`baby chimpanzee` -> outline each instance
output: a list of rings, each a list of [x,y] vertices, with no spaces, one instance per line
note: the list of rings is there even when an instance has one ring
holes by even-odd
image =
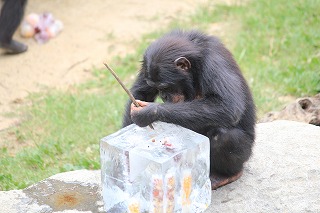
[[[140,72],[131,90],[141,107],[136,107],[129,102],[124,117],[123,126],[127,126],[133,122],[140,126],[146,126],[155,121],[160,121],[177,124],[209,137],[210,141],[210,176],[212,183],[212,190],[236,180],[241,176],[244,164],[250,157],[255,137],[255,108],[252,96],[247,84],[239,68],[232,55],[216,37],[206,35],[197,31],[184,31],[176,30],[165,35],[151,44],[145,52]],[[164,103],[153,103],[158,95],[163,99]]]

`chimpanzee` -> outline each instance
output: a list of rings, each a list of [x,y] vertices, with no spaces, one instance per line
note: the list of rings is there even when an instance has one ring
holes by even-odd
[[[14,54],[25,52],[27,49],[27,45],[24,44],[19,42],[12,39],[14,33],[18,27],[22,19],[24,14],[24,10],[27,3],[27,0],[2,0],[4,1],[4,3],[1,10],[0,17],[0,47],[5,49],[8,52]]]
[[[127,126],[133,122],[142,127],[146,126],[155,121],[167,122],[179,125],[204,135],[210,139],[210,178],[212,182],[212,190],[236,180],[242,175],[243,165],[250,157],[255,137],[255,107],[251,93],[238,65],[231,54],[217,38],[195,30],[188,31],[174,30],[152,43],[145,52],[141,69],[131,91],[134,97],[139,100],[140,107],[136,107],[129,101],[124,115],[123,126]],[[154,103],[158,94],[164,103]]]

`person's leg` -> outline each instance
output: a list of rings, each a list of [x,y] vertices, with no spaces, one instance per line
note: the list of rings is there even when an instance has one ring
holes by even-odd
[[[5,0],[1,10],[0,17],[0,47],[6,49],[8,52],[13,53],[19,53],[24,52],[27,50],[27,46],[24,44],[19,42],[12,39],[14,33],[17,29],[22,19],[24,14],[24,10],[27,3],[27,0]]]

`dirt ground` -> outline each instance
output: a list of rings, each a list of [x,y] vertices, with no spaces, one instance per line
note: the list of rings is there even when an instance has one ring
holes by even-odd
[[[102,62],[107,61],[117,54],[122,55],[134,50],[130,44],[134,40],[138,41],[141,35],[162,27],[175,17],[185,16],[193,12],[197,5],[208,3],[208,0],[164,0],[160,1],[154,0],[145,1],[141,0],[123,0],[116,2],[109,0],[93,0],[89,1],[83,0],[29,0],[26,10],[26,14],[33,12],[37,13],[48,12],[52,13],[55,18],[61,20],[64,25],[63,31],[55,38],[44,44],[39,44],[33,39],[20,38],[19,29],[15,35],[15,39],[27,44],[29,48],[27,52],[19,55],[7,55],[0,49],[0,132],[20,123],[19,116],[16,112],[18,107],[26,103],[26,98],[30,93],[42,91],[48,88],[66,89],[71,86],[91,78],[90,70],[95,67],[103,68]],[[233,0],[215,0],[214,3],[229,3]],[[217,30],[217,26],[213,24],[213,30]]]

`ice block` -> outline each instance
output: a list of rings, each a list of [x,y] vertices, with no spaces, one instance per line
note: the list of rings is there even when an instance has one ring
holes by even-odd
[[[134,124],[128,126],[112,134],[101,139],[100,144],[102,191],[105,211],[109,213],[119,213],[123,212],[136,213],[144,212],[157,213],[171,213],[175,212],[190,213],[197,213],[202,212],[210,205],[211,199],[211,183],[209,177],[209,154],[210,150],[208,138],[202,135],[177,125],[160,122],[153,123],[154,131],[149,127],[141,128]]]

